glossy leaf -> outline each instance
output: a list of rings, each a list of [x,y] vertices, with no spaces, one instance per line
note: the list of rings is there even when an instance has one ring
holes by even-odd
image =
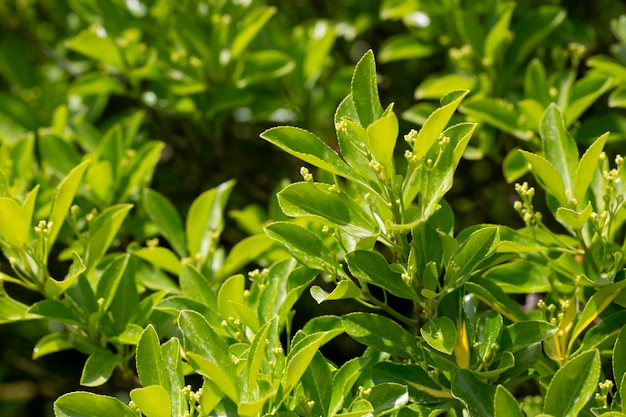
[[[221,232],[224,226],[223,212],[226,202],[235,183],[232,181],[228,181],[203,193],[195,199],[188,211],[185,228],[187,240],[187,247],[190,255],[195,256],[199,254],[206,256],[211,244],[212,235],[217,232]]]
[[[425,341],[433,348],[443,353],[450,355],[452,353],[457,341],[457,333],[455,325],[448,317],[443,316],[429,320],[425,325],[420,328],[420,332]]]
[[[567,206],[569,205],[565,195],[565,186],[560,174],[553,164],[546,159],[538,155],[524,151],[520,151],[531,165],[533,174],[537,180],[546,191],[554,196],[562,206]]]
[[[483,121],[501,130],[511,134],[523,140],[527,140],[531,138],[532,133],[519,124],[519,119],[517,113],[503,102],[487,97],[473,97],[472,99],[465,102],[462,107],[463,113]]]
[[[98,283],[96,294],[98,299],[102,299],[102,310],[107,311],[116,294],[121,281],[124,275],[129,262],[129,255],[120,255],[108,265]]]
[[[583,210],[579,212],[563,207],[559,207],[556,212],[556,218],[563,223],[568,226],[575,230],[579,230],[583,228],[593,211],[590,201]]]
[[[339,334],[343,332],[343,329],[336,329],[334,330],[326,331],[309,334],[292,346],[286,359],[286,366],[284,375],[282,381],[283,392],[287,394],[294,388],[308,367],[314,356],[320,347]]]
[[[363,369],[370,360],[366,358],[355,357],[344,363],[334,374],[332,382],[332,391],[328,411],[328,416],[333,416],[337,414],[344,405],[344,401],[348,398],[348,394],[359,377]]]
[[[175,275],[180,275],[182,269],[182,265],[178,257],[170,249],[159,246],[151,247],[142,248],[132,252],[132,255],[144,260],[161,269]]]
[[[128,204],[121,204],[108,207],[99,214],[93,221],[91,225],[85,256],[85,263],[87,271],[91,271],[97,264],[107,251],[132,206]]]
[[[50,246],[55,242],[68,213],[86,169],[89,165],[90,161],[86,160],[71,170],[55,190],[49,221],[53,223],[51,229],[48,239]]]
[[[414,154],[418,160],[423,160],[428,152],[435,143],[439,140],[439,136],[447,126],[452,116],[463,99],[470,92],[465,90],[453,91],[449,93],[441,99],[441,107],[430,114],[418,134],[414,147]]]
[[[596,390],[600,375],[600,356],[598,350],[593,350],[584,353],[570,360],[560,369],[556,372],[549,385],[545,396],[544,407],[544,413],[552,415],[556,417],[564,417],[577,416],[582,409],[591,398]]]
[[[226,395],[234,401],[239,399],[239,391],[236,376],[236,370],[225,342],[209,325],[205,318],[195,311],[186,310],[181,312],[178,321],[178,325],[183,336],[183,343],[185,351],[189,360],[198,372],[215,382]]]
[[[515,148],[506,155],[502,164],[503,173],[505,178],[508,183],[512,183],[520,178],[528,172],[528,163],[524,156],[519,152],[519,148]]]
[[[312,286],[310,290],[311,295],[319,305],[320,304],[326,301],[357,298],[361,295],[361,291],[357,285],[351,280],[347,279],[340,280],[335,288],[329,293],[320,287],[318,286]]]
[[[299,128],[287,126],[282,126],[269,129],[262,133],[261,137],[276,146],[288,153],[304,161],[334,174],[350,179],[354,179],[349,167],[337,154],[335,151],[310,132]]]
[[[451,257],[450,264],[454,263],[459,268],[454,274],[454,281],[446,284],[457,286],[468,279],[468,278],[479,265],[483,261],[495,252],[499,241],[499,232],[497,227],[483,227],[474,232],[464,241],[456,252]]]
[[[388,177],[391,178],[396,174],[393,168],[393,152],[395,148],[399,130],[398,121],[396,116],[393,112],[393,105],[390,106],[381,117],[370,124],[366,130],[369,148],[375,160],[383,164]]]
[[[600,289],[587,301],[575,327],[571,332],[569,347],[571,348],[582,331],[594,321],[599,315],[603,311],[607,308],[626,286],[626,281],[622,281],[605,286]]]
[[[87,392],[72,392],[59,397],[54,403],[54,412],[56,417],[107,417],[113,415],[121,417],[137,417],[137,414],[129,407],[116,398]]]
[[[283,244],[296,259],[309,268],[320,269],[325,269],[329,267],[337,267],[336,262],[331,257],[327,249],[316,235],[300,226],[285,222],[275,222],[265,227],[265,231],[269,237]]]
[[[494,417],[524,417],[519,404],[515,398],[508,390],[501,385],[498,385],[496,389],[494,401]]]
[[[170,244],[177,254],[181,257],[187,256],[183,223],[174,205],[162,195],[154,190],[146,189],[143,194],[143,203],[145,210],[160,232]]]
[[[575,190],[574,183],[574,178],[578,162],[578,149],[575,141],[566,130],[562,114],[556,104],[552,103],[545,112],[541,124],[541,133],[543,157],[551,163],[558,171],[565,187],[565,192],[572,196]]]
[[[74,345],[70,337],[67,333],[58,333],[49,333],[44,336],[38,341],[33,349],[33,353],[32,357],[34,360],[46,355],[57,352],[73,348]]]
[[[45,318],[59,321],[70,324],[82,325],[83,321],[81,317],[78,315],[76,310],[69,307],[59,300],[42,300],[31,306],[27,311],[27,313],[40,316]]]
[[[617,338],[613,351],[613,355],[612,366],[618,391],[623,392],[624,389],[623,384],[623,379],[626,374],[626,326],[623,326]]]
[[[505,3],[499,4],[495,11],[498,15],[496,23],[489,31],[485,39],[484,46],[483,57],[493,62],[501,56],[503,51],[502,50],[505,45],[511,19],[515,6],[515,2],[507,2]]]
[[[306,370],[301,379],[302,388],[307,398],[314,402],[312,409],[312,415],[327,415],[327,410],[330,404],[333,386],[332,385],[333,380],[329,364],[319,351],[314,356],[309,366]]]
[[[346,333],[359,342],[367,346],[404,358],[412,358],[419,350],[415,337],[394,321],[390,319],[376,314],[366,313],[351,313],[342,317]]]
[[[402,279],[402,274],[392,269],[383,256],[376,252],[363,250],[357,250],[346,255],[346,260],[351,273],[356,277],[366,282],[374,284],[388,291],[392,294],[402,298],[414,299],[418,298],[413,288]]]
[[[575,196],[578,202],[579,208],[584,204],[585,195],[593,179],[594,172],[598,164],[601,153],[608,137],[608,133],[605,133],[594,141],[584,153],[580,159],[577,166],[575,176]]]
[[[167,392],[161,385],[152,385],[139,388],[137,388],[130,391],[130,397],[140,411],[147,417],[167,417],[171,416],[171,401]]]
[[[471,371],[461,369],[453,377],[451,389],[452,393],[455,397],[463,402],[472,416],[486,416],[484,417],[494,416],[494,405],[495,387],[483,383],[474,376]]]
[[[375,223],[371,218],[350,196],[328,184],[300,182],[287,186],[277,195],[279,204],[284,213],[291,217],[304,216],[315,216],[330,221],[332,225],[336,225],[344,230],[357,236],[369,236],[375,232]]]
[[[385,382],[387,383],[378,384],[372,387],[371,391],[367,397],[367,401],[374,407],[373,415],[379,415],[399,409],[405,406],[409,402],[409,397],[407,387],[403,384],[399,384],[391,382]]]
[[[84,366],[80,380],[81,385],[92,387],[104,384],[111,376],[115,368],[122,362],[120,357],[109,352],[96,352],[89,356]]]
[[[381,117],[383,109],[379,99],[376,69],[374,56],[372,51],[368,50],[359,61],[355,68],[351,84],[351,91],[360,124],[365,128]]]
[[[520,350],[529,345],[543,341],[549,337],[557,331],[556,327],[544,321],[521,321],[507,326],[503,329],[500,341],[500,350],[515,352]]]
[[[153,385],[159,385],[169,389],[169,382],[164,374],[166,367],[161,354],[159,338],[154,327],[150,324],[143,332],[138,343],[136,353],[136,361],[137,373],[141,384],[145,387]]]

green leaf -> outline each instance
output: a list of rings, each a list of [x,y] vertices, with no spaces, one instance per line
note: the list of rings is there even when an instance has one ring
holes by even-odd
[[[355,357],[344,363],[335,373],[333,377],[331,398],[328,410],[328,416],[334,416],[341,410],[354,384],[360,376],[362,371],[369,361],[368,358]]]
[[[166,378],[169,382],[169,395],[172,405],[171,411],[174,416],[183,414],[187,406],[187,402],[183,396],[183,390],[185,383],[183,368],[183,363],[181,357],[181,351],[179,338],[173,337],[165,343],[161,345],[161,357],[164,364],[164,369]]]
[[[380,63],[384,63],[402,60],[412,60],[432,56],[436,50],[433,46],[422,42],[413,35],[409,34],[410,35],[398,35],[384,40],[381,46],[378,54]]]
[[[441,107],[430,114],[420,130],[416,139],[413,151],[418,160],[423,160],[430,149],[439,139],[441,134],[447,126],[450,119],[463,99],[470,92],[465,90],[453,91],[445,95],[441,100]]]
[[[48,298],[56,298],[68,290],[86,269],[85,265],[79,255],[72,251],[72,263],[65,278],[59,282],[52,277],[48,277],[44,285],[44,292]]]
[[[415,337],[393,320],[376,314],[356,312],[344,315],[342,319],[346,333],[359,342],[367,346],[404,358],[413,358],[420,350],[417,344]]]
[[[163,142],[150,141],[142,146],[136,153],[133,158],[132,163],[125,175],[119,196],[118,201],[128,201],[135,193],[139,194],[137,191],[151,182],[154,170],[156,165],[159,161],[162,151],[165,146]]]
[[[518,293],[522,294],[547,292],[551,289],[549,278],[550,270],[547,266],[526,260],[510,262],[490,268],[484,275],[485,279],[497,285],[502,292],[507,293]]]
[[[44,336],[38,341],[33,349],[32,359],[35,360],[46,355],[73,348],[74,345],[70,337],[67,333],[56,333],[49,333]]]
[[[109,352],[96,352],[89,356],[85,364],[81,375],[80,384],[84,386],[94,387],[104,384],[111,376],[115,368],[122,362],[120,357]]]
[[[72,392],[59,397],[54,403],[54,412],[56,417],[107,417],[111,416],[126,417],[137,417],[137,414],[128,406],[116,398],[87,392]]]
[[[552,101],[549,95],[549,86],[547,80],[546,71],[540,59],[536,58],[533,58],[528,65],[525,75],[524,82],[524,91],[527,98],[533,99],[545,106],[547,106]]]
[[[180,275],[182,268],[181,262],[175,253],[169,249],[159,246],[149,247],[139,249],[132,252],[132,255],[144,260],[161,269],[175,275]]]
[[[498,385],[496,389],[494,401],[494,417],[525,417],[520,408],[520,405],[512,394],[505,388],[501,385]]]
[[[626,86],[622,86],[617,88],[609,95],[608,102],[609,107],[616,108],[616,107],[621,108],[626,108]]]
[[[175,251],[181,258],[187,256],[184,231],[182,221],[176,209],[172,203],[159,193],[150,189],[145,189],[143,195],[143,204],[147,214],[156,226],[161,234],[165,237]]]
[[[105,36],[101,36],[95,32],[95,29],[84,30],[74,37],[69,40],[67,47],[88,57],[93,59],[120,69],[125,68],[122,52],[113,40],[109,37]]]
[[[495,310],[488,310],[482,314],[479,318],[476,330],[476,339],[480,345],[478,347],[478,355],[481,360],[487,360],[488,356],[495,352],[492,351],[492,345],[500,340],[500,334],[503,324],[503,320],[501,315]]]
[[[187,357],[198,373],[210,379],[219,386],[222,391],[233,401],[238,401],[239,397],[236,368],[232,360],[226,343],[210,326],[204,317],[195,311],[185,310],[180,313],[178,320],[178,325],[183,337],[183,344]]]
[[[356,236],[365,237],[375,233],[376,226],[374,220],[346,193],[329,184],[300,182],[291,184],[279,192],[277,196],[281,208],[286,215],[294,217],[301,216],[313,216],[330,221],[331,225],[339,227]]]
[[[613,357],[612,366],[618,391],[623,392],[623,383],[624,375],[626,375],[626,326],[623,326],[616,340],[615,345],[613,351]]]
[[[23,210],[23,206],[13,199],[8,197],[0,197],[0,237],[15,248],[22,249],[28,237],[31,225],[31,221]]]
[[[556,219],[575,230],[580,230],[584,227],[592,213],[594,209],[589,201],[587,205],[583,210],[579,212],[568,208],[562,207],[557,208],[556,215]]]
[[[454,73],[441,76],[436,76],[425,80],[419,85],[415,91],[414,96],[416,100],[429,99],[440,99],[447,94],[456,90],[470,90],[475,86],[475,81],[467,76]]]
[[[513,27],[514,36],[511,44],[508,49],[504,62],[511,63],[507,68],[509,72],[514,72],[521,63],[525,62],[530,54],[537,49],[537,48],[549,34],[565,20],[567,13],[564,9],[552,6],[541,6],[529,13]]]
[[[230,48],[230,54],[233,59],[237,58],[246,49],[249,44],[269,20],[277,11],[276,7],[270,6],[263,7],[258,7],[251,10],[237,24],[237,30],[236,32]]]
[[[508,183],[512,183],[520,178],[528,172],[528,163],[524,156],[519,152],[520,148],[515,148],[509,152],[504,159],[502,166],[503,172],[505,178]]]
[[[309,400],[314,402],[311,411],[311,415],[327,415],[327,410],[330,403],[332,392],[332,376],[329,364],[319,351],[314,356],[309,366],[301,377],[301,382],[304,393]]]
[[[351,91],[360,124],[365,128],[381,117],[383,113],[383,109],[380,100],[378,92],[377,78],[374,54],[371,50],[368,50],[359,61],[355,68],[351,83]]]
[[[539,155],[521,150],[520,151],[531,165],[531,169],[536,179],[547,192],[556,198],[561,206],[569,206],[566,196],[564,183],[558,170],[551,162]]]
[[[27,313],[37,315],[49,319],[61,321],[65,323],[83,326],[83,319],[77,314],[77,310],[69,307],[60,301],[56,300],[43,300],[36,303],[27,310]]]
[[[350,167],[342,160],[336,152],[313,134],[303,129],[289,126],[283,126],[268,129],[259,136],[288,153],[304,161],[329,172],[343,177],[349,179],[355,179]]]
[[[583,154],[578,163],[575,174],[575,197],[578,202],[578,208],[582,207],[584,203],[587,191],[592,182],[594,173],[604,146],[609,135],[607,132],[595,140]]]
[[[599,315],[603,311],[607,308],[626,286],[626,281],[619,281],[621,282],[607,285],[601,288],[586,302],[583,310],[570,336],[569,348],[571,349],[579,336]]]
[[[130,391],[130,397],[142,414],[148,417],[171,417],[171,400],[166,390],[161,385],[152,385],[139,388],[137,388]]]
[[[449,399],[453,398],[452,394],[446,390],[439,384],[432,380],[426,371],[420,365],[403,364],[388,362],[379,362],[374,365],[371,370],[372,378],[375,383],[388,382],[394,382],[403,384],[408,386],[409,394],[412,399],[420,403],[435,403],[445,399]]]
[[[494,253],[499,243],[499,231],[497,227],[491,227],[487,226],[474,231],[461,245],[453,255],[450,261],[450,265],[455,264],[459,269],[453,273],[454,281],[446,284],[453,284],[457,287],[462,283],[464,283],[479,265],[483,261]]]
[[[465,283],[465,287],[466,291],[475,295],[482,301],[499,313],[513,322],[526,320],[526,315],[521,309],[518,304],[503,292],[498,285],[485,279],[474,278],[470,281]]]
[[[409,400],[407,385],[390,382],[379,384],[371,387],[371,391],[367,397],[367,401],[374,407],[373,415],[382,415],[392,411],[397,410],[405,406]]]
[[[188,212],[186,222],[186,231],[188,252],[192,257],[198,254],[206,255],[210,248],[213,234],[222,231],[224,226],[223,212],[227,200],[234,185],[234,181],[228,181],[203,193],[197,198],[193,202]]]
[[[266,350],[268,343],[268,336],[272,327],[276,327],[278,319],[274,318],[263,325],[256,334],[251,344],[247,358],[246,375],[247,386],[248,392],[254,392],[258,384],[257,380],[263,364],[268,361],[266,357]]]
[[[395,148],[399,130],[398,121],[396,116],[393,112],[393,105],[392,103],[382,116],[370,124],[366,129],[368,140],[368,146],[374,158],[384,166],[389,178],[393,178],[395,174],[393,159],[393,153]]]
[[[495,11],[498,16],[497,21],[489,31],[485,39],[484,46],[483,57],[492,63],[503,55],[503,49],[505,46],[512,15],[515,8],[515,2],[505,2],[507,3],[498,4]]]
[[[90,230],[85,255],[85,265],[87,269],[87,273],[93,270],[104,255],[113,241],[126,216],[132,207],[130,204],[121,204],[108,207],[98,215],[90,226]]]
[[[182,294],[190,299],[200,303],[217,311],[217,306],[216,295],[214,291],[211,287],[207,279],[195,268],[189,263],[184,263],[179,279]]]
[[[600,375],[601,370],[600,365],[600,353],[596,350],[592,350],[584,353],[572,359],[556,372],[547,390],[544,402],[544,413],[549,414],[555,417],[570,417],[578,416],[580,412],[593,395],[596,390]]]
[[[136,361],[137,373],[141,384],[145,387],[153,385],[159,385],[169,389],[169,382],[165,376],[164,373],[167,368],[163,360],[161,352],[159,338],[154,326],[150,323],[142,333],[137,346],[136,353]]]
[[[483,383],[474,376],[471,371],[464,369],[457,371],[452,380],[451,391],[453,395],[461,401],[467,408],[471,416],[478,416],[485,417],[494,416],[494,399],[496,388],[491,385],[487,385]]]
[[[402,274],[392,269],[383,256],[376,252],[365,250],[357,250],[346,255],[346,259],[350,272],[359,279],[376,285],[388,291],[395,296],[407,299],[417,300],[419,298],[412,287],[402,279]]]
[[[542,142],[543,157],[547,160],[555,167],[563,181],[565,192],[572,196],[574,195],[574,177],[578,162],[578,151],[576,143],[566,130],[562,114],[556,104],[552,103],[548,107],[543,116],[540,130]]]
[[[478,119],[479,121],[483,121],[503,131],[509,133],[522,140],[529,140],[532,136],[532,132],[520,126],[518,114],[508,105],[504,102],[492,98],[486,97],[473,96],[464,103],[461,109],[463,113]]]
[[[605,317],[605,319],[596,324],[585,333],[581,344],[577,351],[582,352],[598,348],[604,344],[609,342],[613,345],[623,326],[626,325],[626,311],[623,310]]]
[[[244,58],[243,67],[240,77],[235,86],[241,88],[245,88],[251,85],[272,79],[282,77],[291,72],[297,66],[289,54],[276,50],[262,50],[247,53]]]
[[[232,317],[241,319],[244,325],[249,326],[255,333],[259,328],[259,322],[255,312],[250,309],[247,304],[246,298],[244,294],[245,288],[245,277],[241,274],[230,276],[221,286],[217,295],[217,304],[219,314],[224,318]]]
[[[308,44],[303,62],[303,74],[307,88],[311,88],[319,78],[324,68],[337,37],[337,28],[332,22],[320,19],[315,21],[313,31],[309,32],[309,36],[307,40]]]
[[[508,351],[515,352],[520,350],[527,346],[543,341],[552,335],[557,331],[557,327],[544,321],[521,321],[507,326],[503,329],[500,341],[500,351]]]
[[[264,255],[277,247],[276,242],[261,232],[260,234],[249,236],[237,242],[230,250],[219,270],[215,273],[214,280],[221,283],[225,278],[238,272],[249,263],[262,259]]]
[[[425,325],[420,328],[420,333],[424,339],[430,346],[438,351],[449,355],[453,352],[457,339],[457,333],[455,325],[448,317],[442,316],[429,320]]]
[[[125,254],[117,257],[108,265],[102,274],[97,287],[96,296],[98,299],[102,299],[102,311],[107,311],[116,294],[121,281],[124,275],[129,262],[129,256]]]
[[[575,83],[570,93],[567,107],[564,111],[564,117],[566,126],[570,126],[577,121],[580,117],[596,100],[610,89],[614,84],[613,80],[604,76],[599,76],[595,74],[589,74],[584,77]]]
[[[300,226],[285,222],[275,222],[265,227],[265,231],[269,237],[283,244],[292,255],[300,262],[309,268],[325,270],[329,268],[334,268],[339,274],[339,267],[335,260],[330,256],[328,250],[317,236],[308,230]]]
[[[314,356],[322,345],[326,343],[330,340],[344,331],[343,328],[318,332],[307,335],[292,346],[286,359],[286,366],[282,381],[283,394],[285,395],[291,391],[296,385],[308,367]]]
[[[336,286],[331,293],[326,292],[325,290],[318,286],[312,286],[310,290],[311,295],[319,305],[320,304],[326,301],[357,298],[361,295],[361,291],[357,285],[351,280],[347,279],[342,279]]]

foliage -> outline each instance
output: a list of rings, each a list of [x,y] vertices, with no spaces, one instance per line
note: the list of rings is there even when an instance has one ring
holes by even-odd
[[[432,58],[444,50],[450,61],[416,87],[417,106],[396,113],[394,103],[383,105],[374,53],[364,52],[343,84],[341,55],[332,52],[346,27],[320,18],[291,28],[278,7],[261,1],[111,2],[97,0],[65,4],[49,17],[55,36],[40,26],[37,8],[3,6],[20,18],[7,30],[24,30],[50,42],[44,51],[54,62],[32,51],[1,69],[3,81],[13,87],[1,106],[0,179],[0,324],[6,329],[45,322],[32,345],[34,361],[76,350],[82,354],[81,388],[54,393],[54,416],[285,416],[600,416],[626,416],[626,312],[624,166],[622,155],[609,156],[624,132],[596,132],[599,115],[593,109],[607,95],[613,121],[623,118],[624,17],[613,20],[613,57],[596,55],[585,61],[579,44],[571,44],[566,58],[561,40],[566,35],[586,42],[585,31],[570,22],[565,5],[535,8],[494,0],[488,6],[451,0],[438,3],[383,1],[377,24],[366,18],[368,11],[342,15],[365,36],[388,20],[403,20],[408,32],[384,39],[378,54],[383,65]],[[193,162],[207,155],[205,141],[211,140],[209,165],[217,160],[230,135],[245,124],[297,121],[306,127],[274,126],[261,132],[262,141],[300,160],[302,181],[283,183],[274,199],[231,210],[241,179],[216,183],[183,202],[162,178],[205,172]],[[517,194],[510,211],[520,214],[517,223],[469,223],[456,214],[454,199],[461,164],[485,157],[502,164],[507,195]],[[348,357],[336,358],[327,346],[350,340],[363,349]],[[5,65],[24,44],[11,39],[1,46]],[[299,315],[306,299],[313,299],[324,314]],[[194,156],[169,167],[164,159],[168,153]],[[179,152],[172,131],[189,142],[190,152]],[[258,155],[256,164],[285,173]],[[332,118],[335,138],[331,139],[323,117]],[[403,131],[407,119],[420,127]],[[342,84],[344,99],[332,101]],[[327,106],[340,102],[333,116]]]

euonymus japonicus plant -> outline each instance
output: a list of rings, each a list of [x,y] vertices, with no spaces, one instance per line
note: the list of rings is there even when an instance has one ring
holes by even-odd
[[[625,352],[623,348],[626,321],[623,266],[624,178],[621,156],[616,158],[616,168],[611,169],[602,150],[607,136],[599,137],[581,157],[555,103],[546,108],[541,124],[542,153],[522,153],[546,195],[548,208],[564,229],[556,233],[546,226],[531,204],[536,190],[525,183],[514,187],[522,199],[514,204],[527,226],[519,231],[499,225],[480,225],[463,230],[455,237],[453,212],[443,198],[452,185],[454,172],[476,125],[464,123],[448,126],[451,117],[467,91],[451,91],[442,98],[440,107],[429,116],[419,131],[411,130],[405,137],[404,163],[394,159],[399,126],[391,104],[383,109],[378,96],[374,58],[369,51],[356,66],[349,94],[338,107],[335,117],[339,154],[309,132],[293,127],[278,127],[265,132],[260,136],[318,169],[318,182],[306,166],[301,171],[304,181],[289,185],[277,195],[283,212],[295,220],[272,223],[266,227],[267,234],[283,244],[302,265],[321,271],[325,284],[311,287],[311,295],[320,303],[331,300],[356,299],[368,309],[342,316],[343,329],[353,338],[368,347],[368,373],[372,384],[397,383],[409,388],[405,407],[397,415],[431,415],[467,413],[473,416],[513,416],[524,415],[514,395],[528,386],[538,386],[545,395],[536,405],[525,404],[526,413],[559,416],[621,414]]]
[[[448,126],[466,91],[451,91],[418,130],[405,135],[405,145],[397,144],[398,124],[391,105],[384,110],[378,97],[374,57],[370,51],[356,64],[349,96],[340,104],[335,117],[339,153],[307,131],[293,127],[271,128],[261,136],[319,170],[302,169],[303,181],[286,186],[278,195],[279,205],[292,219],[254,227],[253,235],[226,252],[219,244],[225,205],[233,183],[227,182],[200,195],[191,206],[184,222],[168,199],[144,186],[135,191],[152,237],[161,236],[167,245],[153,239],[127,245],[127,253],[107,253],[131,206],[119,203],[83,220],[72,204],[85,204],[93,159],[80,164],[52,189],[51,206],[37,198],[37,188],[20,198],[3,197],[2,204],[21,221],[2,224],[2,250],[11,258],[16,280],[45,298],[30,309],[2,292],[4,321],[44,318],[65,323],[63,330],[41,340],[38,355],[74,347],[89,354],[81,382],[88,387],[106,382],[115,368],[121,368],[134,387],[123,399],[81,391],[67,394],[55,401],[56,416],[396,416],[524,416],[625,415],[621,402],[626,390],[626,321],[623,267],[624,175],[621,156],[612,167],[603,151],[606,137],[600,137],[581,156],[563,124],[559,108],[551,104],[541,118],[541,153],[522,152],[545,195],[552,222],[533,205],[535,189],[526,183],[515,187],[521,198],[515,205],[527,226],[518,230],[498,225],[478,225],[456,233],[453,212],[444,199],[475,126],[469,122]],[[364,308],[342,316],[321,316],[293,329],[294,303],[308,287],[317,302],[357,300]],[[63,224],[76,227],[77,243],[70,246],[72,264],[64,280],[53,280],[45,265],[50,245]],[[320,347],[343,332],[367,347],[364,354],[335,365],[319,352]],[[236,273],[251,260],[263,268],[244,275]],[[404,160],[396,157],[404,145]],[[41,217],[49,220],[32,228]]]

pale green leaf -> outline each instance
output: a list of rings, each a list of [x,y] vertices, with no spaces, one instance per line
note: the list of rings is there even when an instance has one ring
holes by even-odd
[[[116,398],[87,392],[72,392],[59,397],[54,404],[54,412],[56,417],[108,417],[112,416],[121,417],[137,417],[137,414],[129,407]]]
[[[351,83],[351,91],[360,124],[365,128],[382,116],[383,110],[378,93],[378,87],[374,53],[369,49],[359,61],[355,68]]]

